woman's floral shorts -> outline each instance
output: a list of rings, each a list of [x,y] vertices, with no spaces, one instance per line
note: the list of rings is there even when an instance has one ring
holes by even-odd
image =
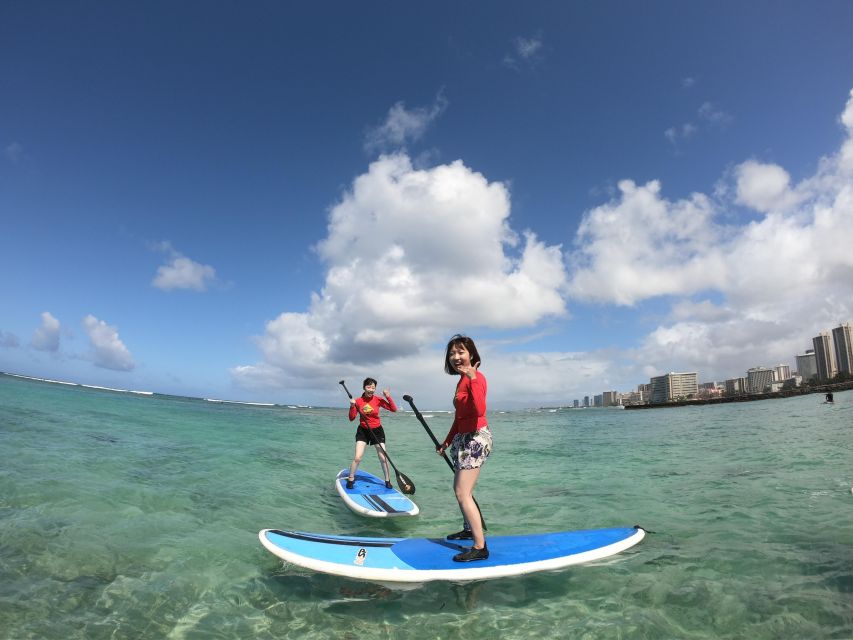
[[[455,470],[464,469],[475,469],[481,467],[489,456],[492,449],[492,435],[488,427],[484,427],[475,432],[455,434],[450,446],[450,457],[454,464]]]

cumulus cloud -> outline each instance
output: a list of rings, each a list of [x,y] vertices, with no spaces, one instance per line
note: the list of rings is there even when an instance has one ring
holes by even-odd
[[[264,335],[256,338],[262,361],[233,369],[237,382],[255,388],[328,389],[327,403],[341,396],[336,381],[344,376],[357,382],[367,374],[386,379],[401,393],[411,393],[423,405],[450,408],[445,396],[453,383],[441,374],[443,342],[456,330],[487,337],[490,329],[513,329],[511,341],[539,333],[555,318],[567,317],[566,303],[637,307],[648,330],[631,348],[595,349],[585,352],[527,350],[513,354],[507,344],[478,339],[495,404],[551,404],[608,389],[626,390],[666,371],[698,371],[703,381],[743,375],[748,367],[792,362],[819,332],[853,317],[853,151],[853,92],[839,119],[845,134],[839,152],[820,159],[815,173],[796,182],[784,167],[748,158],[725,175],[731,186],[716,196],[695,193],[683,198],[666,198],[662,182],[622,180],[610,200],[586,212],[572,244],[561,258],[561,247],[510,226],[510,190],[458,162],[416,171],[405,154],[382,157],[357,179],[330,212],[328,234],[316,247],[327,268],[325,283],[304,312],[289,311],[268,322]],[[731,212],[739,207],[750,211],[743,221]]]
[[[735,170],[737,181],[736,202],[760,212],[765,213],[775,210],[786,209],[797,204],[798,196],[790,189],[790,176],[786,170],[776,164],[766,164],[751,160],[739,165]]]
[[[408,144],[419,140],[424,134],[432,122],[438,118],[447,108],[448,102],[441,91],[436,97],[432,105],[424,107],[419,107],[409,110],[402,101],[398,102],[391,107],[383,123],[369,130],[365,137],[365,149],[369,152],[395,150],[403,148]]]
[[[32,337],[31,342],[32,347],[40,351],[57,352],[60,347],[60,343],[61,323],[48,311],[41,313],[42,323],[35,331]]]
[[[208,285],[216,280],[216,273],[214,267],[196,262],[186,257],[172,248],[168,242],[162,242],[157,248],[170,255],[168,262],[158,268],[156,276],[152,281],[152,285],[162,290],[167,291],[178,289],[188,289],[198,291],[205,291]]]
[[[734,169],[733,203],[753,210],[757,217],[739,226],[721,224],[729,204],[694,195],[689,201],[672,203],[662,199],[657,182],[639,188],[629,182],[620,199],[588,212],[581,226],[570,287],[574,296],[602,303],[636,304],[653,296],[673,296],[671,317],[650,332],[630,357],[657,371],[696,370],[709,379],[742,375],[747,367],[793,361],[793,356],[810,346],[810,337],[853,317],[853,173],[847,166],[845,154],[853,134],[853,94],[841,117],[847,134],[839,153],[821,159],[816,173],[795,184],[784,167],[748,159]],[[721,303],[693,299],[704,290],[715,292]]]
[[[587,212],[577,232],[576,248],[569,256],[573,271],[569,284],[570,295],[582,300],[630,305],[647,298],[665,295],[685,295],[722,285],[725,272],[722,256],[717,246],[723,239],[722,230],[713,218],[718,211],[709,197],[697,193],[687,199],[671,202],[661,197],[661,185],[656,180],[639,186],[629,179],[619,182],[620,198]]]
[[[533,326],[545,318],[563,316],[566,312],[561,290],[567,280],[560,246],[543,244],[532,232],[517,233],[509,225],[510,196],[505,184],[491,182],[459,161],[422,170],[414,169],[407,154],[380,157],[330,211],[328,234],[315,248],[328,269],[324,286],[312,299],[307,313],[287,312],[267,323],[265,334],[256,339],[266,367],[274,367],[280,377],[328,376],[330,368],[383,363],[384,370],[390,362],[406,358],[408,363],[428,346],[439,343],[458,330],[480,328],[520,329]],[[259,369],[246,366],[233,370],[242,381],[258,380]]]
[[[90,314],[83,319],[83,325],[89,337],[91,350],[90,355],[95,365],[104,368],[120,371],[130,371],[136,366],[130,352],[120,339],[116,328]]]

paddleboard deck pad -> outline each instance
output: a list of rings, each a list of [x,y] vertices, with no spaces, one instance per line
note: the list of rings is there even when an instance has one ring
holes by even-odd
[[[353,489],[347,489],[346,485],[349,469],[343,469],[336,478],[335,483],[336,490],[348,507],[357,514],[373,517],[385,517],[414,516],[419,513],[419,508],[411,499],[394,488],[387,488],[383,479],[360,469],[356,471]]]
[[[509,536],[486,536],[490,554],[489,559],[465,563],[453,562],[453,556],[469,547],[471,542],[463,545],[440,538],[389,538],[344,536],[266,529],[259,531],[260,541],[267,550],[289,563],[318,572],[383,583],[421,583],[439,580],[459,582],[497,578],[558,569],[611,556],[638,544],[645,537],[645,531],[638,526],[617,528]]]

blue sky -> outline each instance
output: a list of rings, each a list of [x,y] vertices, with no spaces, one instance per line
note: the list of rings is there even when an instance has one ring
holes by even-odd
[[[698,371],[702,381],[741,376],[748,367],[792,364],[817,332],[853,319],[853,201],[853,4],[847,2],[455,3],[212,3],[5,2],[0,9],[0,250],[5,270],[0,286],[0,370],[113,387],[238,400],[325,405],[344,404],[338,379],[355,388],[366,374],[426,407],[447,409],[454,382],[442,372],[443,346],[452,334],[463,331],[478,340],[494,408],[561,404],[606,390],[627,391],[666,371]]]

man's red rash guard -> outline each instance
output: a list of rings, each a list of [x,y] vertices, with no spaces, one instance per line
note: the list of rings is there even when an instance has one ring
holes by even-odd
[[[397,407],[390,395],[387,400],[379,395],[374,395],[369,402],[365,400],[363,396],[356,397],[355,404],[350,404],[349,416],[349,420],[352,421],[359,415],[359,407],[361,410],[360,426],[374,429],[381,426],[381,421],[379,417],[379,409],[383,408],[393,412],[397,412]]]
[[[445,448],[450,444],[457,433],[467,433],[476,431],[488,425],[486,417],[486,406],[487,384],[485,376],[478,370],[476,379],[472,380],[463,374],[457,386],[454,402],[456,410],[453,424],[443,443]]]

